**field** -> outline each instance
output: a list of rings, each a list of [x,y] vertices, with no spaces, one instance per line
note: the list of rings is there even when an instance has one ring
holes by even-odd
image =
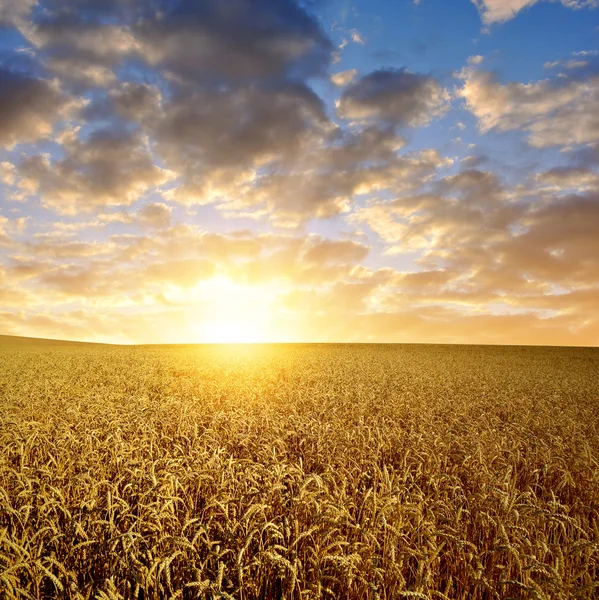
[[[131,599],[175,598],[296,599],[558,599],[599,597],[599,350],[578,348],[375,345],[256,346],[252,347],[164,346],[151,347],[7,345],[0,347],[0,598]]]

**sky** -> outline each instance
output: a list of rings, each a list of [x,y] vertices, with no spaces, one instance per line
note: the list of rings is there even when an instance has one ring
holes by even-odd
[[[599,0],[0,0],[0,334],[122,343],[285,342],[357,342],[599,345]]]

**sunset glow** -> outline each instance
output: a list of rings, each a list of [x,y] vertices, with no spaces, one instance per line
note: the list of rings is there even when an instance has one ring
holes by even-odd
[[[412,342],[599,345],[599,12],[595,0],[330,0],[314,2],[299,0],[27,0],[0,3],[0,334],[125,343],[220,342]]]
[[[198,343],[264,343],[272,341],[271,323],[270,318],[273,303],[268,301],[268,292],[257,287],[239,285],[226,278],[216,277],[201,284],[195,292],[198,298],[204,300],[202,307],[198,312],[197,322],[191,325],[191,339]]]

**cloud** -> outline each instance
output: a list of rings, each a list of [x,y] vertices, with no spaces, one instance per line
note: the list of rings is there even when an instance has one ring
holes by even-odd
[[[522,218],[522,223],[526,228],[525,232],[514,238],[511,244],[503,244],[500,250],[504,255],[505,264],[513,269],[550,282],[572,288],[579,286],[599,285],[599,240],[596,233],[599,222],[599,193],[595,191],[588,194],[573,195],[558,199],[551,203],[538,208],[533,208]]]
[[[154,202],[143,207],[138,213],[139,222],[144,226],[152,228],[159,228],[168,227],[171,223],[171,207],[164,203]]]
[[[6,185],[10,186],[14,184],[15,180],[15,165],[7,161],[2,161],[0,164],[0,181]]]
[[[474,66],[480,65],[484,61],[484,57],[481,55],[473,55],[469,57],[467,61],[469,65],[476,65]]]
[[[154,164],[153,158],[140,135],[110,130],[96,130],[83,140],[75,138],[64,143],[65,157],[56,159],[46,155],[33,155],[26,158],[19,164],[18,171],[25,185],[35,193],[39,193],[43,205],[65,214],[74,214],[80,211],[90,211],[100,206],[123,206],[130,205],[147,192],[169,181],[172,174]]]
[[[218,78],[229,80],[243,80],[292,78],[299,79],[324,74],[332,56],[332,45],[314,17],[292,0],[238,0],[224,4],[218,0],[207,0],[200,2],[181,0],[170,10],[152,15],[135,25],[134,31],[143,48],[141,55],[153,65],[159,65],[180,76],[195,80]]]
[[[101,243],[85,241],[76,238],[70,234],[61,234],[57,231],[49,235],[39,234],[34,235],[32,239],[25,242],[20,249],[22,253],[22,257],[41,257],[47,260],[56,259],[67,259],[76,260],[86,258],[92,258],[104,255],[109,256],[115,249],[115,245],[110,243]]]
[[[305,81],[309,77],[326,75],[332,57],[332,44],[313,15],[293,0],[239,0],[226,4],[212,0],[199,3],[186,0],[162,6],[160,11],[148,6],[141,12],[134,8],[113,13],[121,15],[120,23],[84,13],[86,21],[77,20],[72,12],[56,11],[30,29],[30,38],[36,43],[47,66],[62,77],[79,84],[111,86],[105,95],[97,95],[85,112],[86,119],[115,122],[117,128],[125,119],[151,141],[153,153],[179,180],[166,196],[169,200],[187,204],[223,203],[235,197],[242,186],[251,186],[259,170],[281,168],[281,163],[291,163],[307,148],[325,137],[333,126],[327,118],[324,103]],[[144,83],[114,80],[119,67],[127,61],[145,69],[152,68],[153,77]],[[142,190],[140,184],[131,195],[127,189],[118,190],[125,205]],[[157,185],[151,176],[146,191]],[[317,208],[313,216],[330,214]],[[106,195],[99,202],[108,202]]]
[[[350,69],[336,73],[331,76],[331,81],[336,85],[342,87],[347,85],[353,81],[356,77],[358,73],[357,69]]]
[[[188,325],[183,321],[177,320],[177,315],[164,310],[162,306],[160,311],[155,310],[143,318],[132,319],[116,311],[106,312],[99,314],[95,311],[78,309],[74,310],[50,311],[43,309],[39,312],[22,310],[11,312],[6,311],[0,312],[0,326],[5,333],[15,335],[22,335],[28,333],[34,333],[39,337],[45,337],[54,339],[85,340],[108,343],[130,343],[134,340],[148,338],[144,336],[150,322],[154,328],[158,329],[167,327],[175,321],[180,328]]]
[[[591,168],[599,166],[599,143],[592,143],[580,148],[573,152],[571,154],[573,162],[578,166],[586,168]]]
[[[136,49],[138,45],[130,29],[126,25],[104,24],[97,22],[86,22],[70,16],[58,16],[53,19],[43,20],[31,26],[31,29],[27,31],[29,38],[37,47],[49,52],[56,52],[57,54],[74,52],[87,58],[91,61],[96,61],[102,64],[111,64]]]
[[[304,255],[304,259],[310,263],[357,263],[365,259],[368,254],[368,248],[356,242],[349,240],[344,240],[340,241],[334,240],[318,240],[317,242],[310,245]]]
[[[465,157],[460,161],[463,167],[470,169],[479,167],[489,162],[489,157],[482,155],[473,156],[475,155],[471,155]]]
[[[388,71],[391,80],[375,90],[381,71],[350,85],[356,70],[337,74],[336,81],[347,85],[344,107],[354,110],[363,101],[371,107],[373,128],[364,120],[361,134],[347,135],[328,118],[326,106],[306,80],[310,77],[325,75],[330,66],[332,45],[315,17],[293,0],[238,0],[226,6],[213,0],[201,3],[185,0],[158,10],[114,2],[110,6],[94,2],[49,4],[23,29],[45,67],[53,71],[74,92],[81,93],[87,86],[107,88],[94,93],[80,116],[93,127],[70,130],[56,140],[64,146],[60,153],[32,154],[21,161],[18,171],[22,194],[40,194],[43,205],[65,214],[101,206],[128,205],[176,177],[176,183],[162,194],[167,201],[185,204],[214,204],[225,216],[267,218],[279,225],[294,227],[311,218],[326,218],[349,211],[356,195],[397,185],[398,178],[411,179],[412,168],[421,169],[413,159],[400,159],[395,155],[401,144],[388,126],[423,124],[444,110],[445,93],[431,77],[400,71]],[[117,80],[127,65],[153,73],[143,82]],[[358,85],[368,86],[372,99],[354,97]],[[109,132],[120,131],[122,140],[99,140]]]
[[[236,200],[229,205],[230,209],[257,208],[263,207],[279,225],[294,227],[308,218],[329,216],[350,212],[355,196],[386,190],[394,194],[415,188],[434,175],[437,169],[450,165],[451,160],[442,158],[436,151],[427,150],[417,153],[396,154],[405,141],[391,131],[369,128],[341,136],[338,145],[317,146],[284,169],[265,173],[249,186],[241,187],[235,195]]]
[[[555,293],[556,288],[571,293],[586,289],[599,288],[599,247],[596,232],[599,225],[599,203],[596,174],[579,168],[549,170],[538,175],[535,180],[547,186],[543,202],[536,198],[520,199],[513,190],[507,190],[495,174],[471,169],[441,179],[434,187],[436,193],[402,197],[390,202],[376,202],[357,211],[352,217],[354,221],[366,224],[386,243],[392,252],[421,252],[417,262],[422,269],[441,270],[449,275],[446,283],[424,294],[422,289],[415,295],[405,288],[401,290],[407,302],[454,303],[479,307],[494,303],[503,302],[511,306],[533,308],[536,300]],[[575,185],[587,192],[553,195],[550,190],[568,188]],[[552,310],[565,310],[560,300]],[[540,301],[539,305],[549,309],[552,303]]]
[[[11,26],[22,23],[24,18],[28,15],[37,2],[37,0],[0,0],[0,25]]]
[[[305,307],[314,298],[306,313],[312,316],[296,334],[299,341],[326,341],[333,339],[345,342],[372,342],[491,343],[504,344],[514,340],[524,344],[549,345],[561,344],[578,345],[591,345],[599,339],[599,324],[592,318],[582,324],[578,315],[565,314],[552,317],[542,317],[532,311],[523,311],[518,314],[465,313],[459,310],[440,307],[421,307],[417,312],[406,309],[374,313],[363,309],[368,298],[367,288],[356,285],[354,290],[347,284],[332,289],[328,294],[307,293],[283,298],[288,310]],[[135,342],[155,342],[190,341],[182,332],[188,332],[194,318],[177,306],[162,305],[133,316],[118,310],[106,310],[101,314],[91,310],[35,311],[0,312],[0,326],[4,332],[15,335],[33,333],[52,338],[128,343]],[[289,327],[289,315],[284,319],[275,316],[274,325],[277,330]],[[353,315],[350,328],[347,324],[348,314]],[[304,311],[291,313],[300,317]]]
[[[513,18],[521,11],[536,4],[540,0],[472,0],[480,12],[483,22],[488,25],[504,22]],[[564,6],[574,9],[591,8],[596,8],[598,4],[597,0],[560,0]]]
[[[214,0],[199,3],[186,0],[157,8],[123,2],[87,2],[48,3],[23,30],[45,66],[78,93],[87,86],[112,88],[95,96],[83,115],[87,120],[111,121],[116,130],[125,118],[151,140],[157,156],[181,179],[168,197],[179,202],[204,204],[228,197],[240,184],[250,184],[257,170],[282,159],[290,160],[310,136],[319,136],[328,125],[323,103],[303,79],[326,74],[331,60],[332,44],[313,15],[293,0],[239,0],[225,5]],[[73,212],[82,191],[91,195],[88,204],[128,204],[160,183],[155,171],[145,170],[147,186],[125,166],[112,168],[112,188],[103,193],[99,182],[87,184],[77,171],[106,169],[106,162],[83,165],[73,155],[64,160],[37,157],[24,162],[23,171],[28,187],[43,190],[45,204]],[[118,68],[127,61],[155,68],[152,81],[158,85],[118,81]],[[141,149],[134,170],[142,174]]]
[[[346,276],[368,254],[369,248],[355,241],[327,239],[314,235],[306,237],[268,234],[259,235],[241,231],[225,235],[212,233],[186,225],[172,224],[153,229],[151,234],[127,234],[96,242],[82,242],[73,233],[56,231],[22,242],[10,241],[15,256],[9,265],[0,270],[0,276],[13,285],[24,281],[30,294],[29,307],[40,306],[47,308],[73,302],[85,307],[100,306],[107,311],[124,306],[153,306],[164,302],[163,294],[169,292],[168,305],[197,306],[195,285],[219,275],[241,283],[260,285],[273,281],[284,282],[293,286],[331,284]],[[5,219],[0,221],[1,232],[13,226]]]
[[[45,13],[53,15],[63,15],[70,16],[84,14],[89,18],[103,19],[108,16],[124,18],[126,11],[135,9],[138,4],[138,0],[39,0],[39,4],[45,9]]]
[[[367,127],[352,133],[344,133],[327,120],[321,101],[305,85],[287,84],[283,87],[265,90],[258,88],[239,90],[236,95],[198,92],[173,98],[162,105],[158,113],[141,119],[147,134],[156,141],[155,149],[170,169],[182,175],[181,185],[165,196],[170,200],[185,203],[214,203],[227,214],[246,214],[251,207],[253,215],[267,215],[280,225],[293,226],[309,218],[324,218],[348,211],[354,196],[387,186],[407,185],[414,177],[425,176],[444,163],[437,155],[400,158],[396,154],[405,141],[389,129]],[[150,94],[145,87],[141,98]],[[137,112],[131,104],[129,110]]]
[[[0,270],[0,281],[8,283],[15,288],[22,282],[42,274],[47,267],[47,263],[29,259],[25,260],[13,259],[11,264]]]
[[[109,98],[117,114],[127,119],[144,124],[149,124],[154,119],[160,118],[162,96],[158,88],[149,84],[125,82],[121,82],[120,84],[109,91]]]
[[[62,92],[58,82],[34,78],[0,68],[0,111],[2,118],[0,122],[0,144],[10,149],[17,144],[35,141],[50,136],[53,131],[55,123],[61,119],[68,118],[81,103]]]
[[[265,88],[254,86],[237,90],[234,95],[227,91],[200,90],[175,96],[168,102],[163,104],[163,111],[157,120],[147,125],[147,130],[155,138],[157,151],[176,168],[192,163],[194,171],[198,168],[233,168],[237,170],[259,166],[282,156],[288,156],[296,152],[306,136],[326,122],[322,101],[312,90],[303,84],[276,84]]]
[[[95,86],[104,87],[117,81],[114,70],[125,58],[140,50],[140,45],[127,26],[86,21],[69,15],[60,15],[23,28],[23,31],[36,50],[46,67],[65,81],[79,83],[85,86]]]
[[[482,19],[484,23],[489,24],[506,21],[512,18],[523,9],[536,4],[539,0],[472,0],[479,10]]]
[[[237,90],[235,94],[224,91],[199,90],[174,97],[164,104],[157,118],[148,119],[144,129],[155,141],[156,152],[170,168],[181,176],[181,184],[168,195],[168,199],[186,204],[230,203],[233,199],[247,196],[256,183],[259,170],[280,172],[301,162],[303,154],[326,135],[331,126],[325,114],[321,100],[307,85],[297,83],[274,84],[265,88],[254,86]]]
[[[13,248],[17,246],[16,236],[23,233],[27,227],[28,217],[10,218],[0,215],[0,247],[2,246],[10,248]]]
[[[363,35],[356,29],[352,29],[350,32],[351,40],[355,43],[361,45],[365,45],[366,41]]]
[[[370,296],[376,289],[380,283],[376,278],[363,281],[344,281],[335,283],[327,289],[319,290],[312,289],[294,290],[283,296],[282,304],[286,310],[291,311],[297,316],[303,317],[307,321],[308,315],[314,315],[317,319],[319,315],[325,315],[329,319],[337,320],[342,314],[344,321],[349,315],[359,318],[360,313],[368,312],[368,301]],[[311,340],[318,340],[322,332],[318,333],[314,332]]]
[[[194,296],[197,285],[217,275],[227,277],[242,285],[263,285],[268,282],[280,282],[281,293],[273,308],[276,322],[284,310],[286,323],[302,323],[298,340],[385,341],[430,341],[504,343],[591,343],[599,332],[599,324],[588,317],[599,294],[596,230],[599,217],[596,197],[569,196],[542,206],[510,204],[501,183],[486,173],[465,171],[442,179],[434,197],[410,197],[380,206],[392,216],[403,219],[407,228],[388,239],[391,244],[430,235],[428,260],[435,259],[439,265],[401,273],[389,268],[373,271],[361,265],[370,249],[357,241],[245,232],[225,235],[206,232],[187,225],[171,225],[143,235],[113,236],[109,242],[85,245],[70,236],[49,236],[18,248],[20,261],[0,273],[14,290],[19,280],[27,283],[27,303],[22,297],[22,311],[0,315],[4,330],[19,333],[46,331],[46,327],[74,326],[89,322],[90,328],[84,338],[125,335],[134,340],[161,341],[164,334],[157,330],[154,338],[143,337],[149,319],[168,328],[176,326],[175,313],[182,315],[188,306],[201,306],[202,298]],[[122,306],[144,306],[144,310],[131,316],[125,328],[118,329]],[[79,312],[52,313],[66,301],[84,306]],[[502,303],[509,314],[494,315],[489,307]],[[551,292],[555,284],[569,289],[558,294]],[[516,222],[522,230],[515,235],[510,228]],[[479,204],[482,193],[492,195]],[[101,314],[92,307],[103,306]]]
[[[538,174],[535,178],[538,183],[548,186],[550,190],[556,191],[567,190],[578,191],[595,190],[599,190],[599,174],[591,170],[580,167],[556,167]]]
[[[569,70],[583,68],[589,66],[589,61],[583,60],[579,60],[571,59],[566,61],[560,61],[546,62],[543,66],[550,69],[555,68],[559,66]]]
[[[202,280],[208,279],[216,274],[216,268],[215,264],[209,261],[192,258],[188,258],[159,262],[152,262],[143,272],[143,278],[154,283],[167,284],[171,284],[182,287],[190,287]]]
[[[362,122],[380,122],[395,126],[420,126],[428,124],[434,117],[442,115],[448,109],[448,94],[435,79],[427,75],[411,73],[405,69],[381,69],[362,77],[344,90],[338,105],[338,113],[342,118]]]
[[[9,222],[7,218],[0,215],[0,246],[9,244],[12,240],[7,233],[7,226],[8,222]]]
[[[506,84],[500,84],[492,73],[465,68],[460,75],[464,82],[456,95],[464,99],[466,108],[477,117],[482,133],[492,130],[504,131],[524,129],[527,133],[529,142],[532,146],[540,148],[555,146],[575,145],[599,141],[599,114],[595,108],[599,101],[599,75],[562,81],[546,80],[530,83],[511,82]]]

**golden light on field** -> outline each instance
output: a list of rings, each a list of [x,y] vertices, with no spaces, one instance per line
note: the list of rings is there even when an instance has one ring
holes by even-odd
[[[366,599],[537,600],[596,599],[599,574],[598,480],[599,426],[597,395],[598,349],[476,346],[335,344],[236,346],[95,346],[30,344],[31,340],[2,340],[0,335],[0,578],[0,599],[135,600],[142,598],[241,598],[245,600]],[[254,289],[239,294],[251,307]]]
[[[197,343],[218,343],[223,344],[246,343],[263,343],[272,341],[272,319],[276,294],[273,289],[260,286],[245,285],[231,281],[228,277],[218,276],[199,284],[193,294],[199,299],[200,309],[190,325],[193,340]]]

